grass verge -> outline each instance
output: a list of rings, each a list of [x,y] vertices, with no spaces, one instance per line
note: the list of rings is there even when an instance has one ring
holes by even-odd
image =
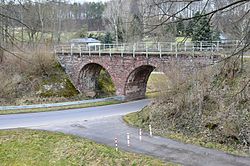
[[[41,112],[58,111],[62,110],[71,109],[84,108],[91,107],[102,106],[116,104],[122,103],[122,102],[117,100],[114,100],[110,101],[105,101],[99,102],[87,103],[76,105],[63,106],[55,107],[41,108],[25,109],[9,110],[4,110],[0,111],[0,115],[11,114],[29,113]]]
[[[25,166],[25,165],[48,166],[54,166],[85,165],[134,165],[132,166],[141,165],[174,165],[172,164],[168,164],[154,158],[142,155],[127,152],[119,150],[117,153],[115,149],[104,145],[97,144],[91,141],[76,136],[63,134],[64,133],[55,133],[46,131],[19,129],[13,130],[0,130],[0,166],[14,165]]]
[[[232,146],[229,146],[213,142],[207,142],[202,139],[203,138],[190,137],[180,133],[170,132],[171,131],[167,132],[169,133],[159,134],[160,136],[175,140],[185,143],[190,144],[192,144],[208,148],[219,150],[223,151],[230,154],[242,156],[250,156],[250,154],[247,154],[246,152],[239,150]],[[145,112],[142,111],[140,115],[137,112],[128,114],[123,117],[123,119],[127,124],[131,126],[143,128],[144,130],[148,131],[148,127],[146,123],[143,123],[146,115],[147,117],[147,111]]]

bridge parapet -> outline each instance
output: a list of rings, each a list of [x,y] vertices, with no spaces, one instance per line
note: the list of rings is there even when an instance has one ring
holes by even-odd
[[[103,55],[107,55],[111,56],[118,53],[122,56],[125,55],[132,55],[134,58],[138,54],[144,54],[145,56],[156,55],[156,54],[160,56],[168,54],[172,54],[178,56],[178,54],[187,54],[194,55],[201,54],[199,55],[212,54],[217,54],[225,55],[232,52],[236,48],[240,49],[245,44],[237,41],[223,41],[225,42],[218,41],[214,41],[184,42],[160,42],[134,43],[112,44],[107,44],[85,45],[80,45],[68,44],[60,45],[55,47],[55,53],[58,54],[65,55],[63,54],[69,55],[67,54],[74,55],[76,54],[81,55],[97,55],[101,56]]]

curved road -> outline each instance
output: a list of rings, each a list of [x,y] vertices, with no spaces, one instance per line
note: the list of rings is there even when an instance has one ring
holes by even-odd
[[[199,147],[194,145],[186,144],[156,136],[150,137],[147,132],[143,132],[142,141],[139,140],[138,129],[127,126],[122,120],[122,115],[140,110],[150,102],[149,100],[141,100],[132,102],[114,105],[98,107],[78,109],[61,111],[24,114],[8,115],[0,115],[0,129],[6,129],[22,127],[28,128],[62,132],[76,135],[88,138],[100,143],[105,144],[110,146],[114,146],[114,137],[118,138],[118,144],[119,148],[129,151],[146,154],[158,157],[166,161],[170,161],[184,165],[204,165],[219,166],[223,165],[228,166],[250,166],[250,157],[241,157],[230,155],[220,151]],[[131,146],[127,147],[126,133],[130,133]]]
[[[140,100],[142,101],[138,101],[120,104],[110,105],[106,106],[94,107],[78,109],[74,109],[62,111],[46,112],[35,113],[17,114],[4,115],[0,115],[0,129],[6,129],[23,127],[27,127],[38,126],[43,125],[54,124],[78,121],[82,121],[94,119],[99,119],[105,117],[120,115],[120,116],[133,112],[141,110],[144,107],[151,101],[147,100]]]

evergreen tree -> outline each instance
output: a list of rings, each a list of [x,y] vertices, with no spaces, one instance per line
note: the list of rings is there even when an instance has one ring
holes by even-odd
[[[220,33],[217,29],[216,31],[213,31],[212,36],[212,40],[215,41],[219,41],[220,39]]]
[[[164,40],[171,41],[175,40],[177,35],[176,28],[176,24],[167,24],[165,25],[164,26],[164,36],[167,38]]]
[[[193,33],[193,30],[194,22],[195,21],[192,20],[188,21],[188,24],[185,30],[187,37],[192,37]]]
[[[79,37],[84,38],[88,37],[88,26],[87,25],[83,25],[83,26],[79,33]]]
[[[185,27],[182,17],[181,16],[179,20],[178,21],[178,22],[176,26],[177,32],[177,36],[184,36],[185,34]]]
[[[211,27],[209,23],[209,19],[205,16],[201,16],[203,15],[199,12],[198,11],[195,15],[196,18],[194,20],[194,24],[192,34],[192,41],[211,41],[212,39],[212,33],[213,33],[211,29]]]
[[[113,38],[111,33],[109,32],[108,31],[105,35],[103,43],[107,44],[111,44],[113,42]]]

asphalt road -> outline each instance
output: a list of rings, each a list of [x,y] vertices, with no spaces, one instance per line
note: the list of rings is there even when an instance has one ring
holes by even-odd
[[[44,125],[53,124],[57,124],[69,122],[82,121],[101,118],[106,117],[120,115],[124,115],[128,113],[138,111],[140,110],[147,105],[150,101],[148,100],[139,100],[141,101],[136,101],[127,103],[112,105],[96,107],[78,109],[74,109],[62,111],[46,112],[35,113],[19,114],[4,115],[0,115],[0,129],[6,129],[24,127],[28,127]]]
[[[141,153],[158,157],[166,161],[169,161],[189,166],[201,165],[212,166],[250,166],[250,157],[241,157],[230,155],[220,151],[199,147],[194,145],[186,144],[156,136],[150,137],[147,132],[143,132],[142,141],[139,140],[138,129],[126,125],[122,120],[122,115],[140,110],[149,103],[149,100],[141,100],[132,102],[114,105],[91,108],[78,109],[72,110],[53,112],[49,112],[14,115],[0,115],[0,128],[2,129],[24,127],[35,129],[64,132],[64,133],[76,135],[88,138],[97,142],[111,146],[114,146],[114,138],[118,138],[118,148],[124,150],[134,152]],[[130,142],[131,144],[128,148],[126,139],[127,133],[130,133]]]

